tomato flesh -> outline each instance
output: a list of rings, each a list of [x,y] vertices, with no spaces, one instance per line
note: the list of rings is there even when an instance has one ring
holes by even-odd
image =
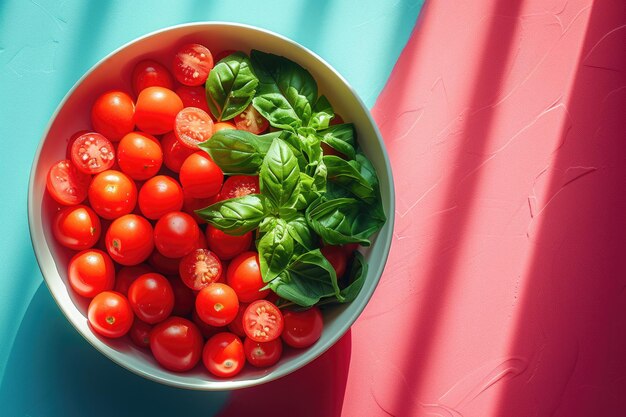
[[[115,152],[112,142],[99,133],[88,132],[78,137],[73,142],[70,154],[72,162],[77,169],[86,174],[95,174],[111,168],[115,161]]]
[[[244,316],[244,330],[247,336],[252,340],[258,342],[268,342],[279,337],[283,331],[284,322],[281,311],[273,304],[266,300],[259,300],[251,303],[246,309]]]
[[[245,130],[254,134],[260,134],[266,131],[269,127],[269,121],[266,119],[250,104],[245,110],[234,118],[237,129],[241,130]]]
[[[198,149],[198,144],[209,140],[213,134],[214,128],[213,121],[207,112],[201,109],[194,107],[186,107],[179,112],[176,117],[174,131],[178,140],[185,146],[191,149]]]
[[[251,194],[260,194],[259,176],[234,175],[229,177],[225,180],[220,193],[219,200],[225,200],[240,197]]]
[[[189,86],[198,86],[204,84],[208,77],[209,72],[213,67],[213,58],[209,49],[199,44],[187,44],[180,48],[176,54],[173,61],[173,67],[174,75],[180,83]]]
[[[70,160],[62,160],[53,165],[48,172],[46,186],[48,192],[53,199],[59,203],[65,205],[76,205],[84,201],[87,196],[91,179],[90,175],[81,172],[74,166]]]
[[[183,257],[179,265],[179,273],[182,280],[191,290],[198,291],[217,281],[222,276],[222,266],[220,261],[215,254],[207,249],[198,248]]]

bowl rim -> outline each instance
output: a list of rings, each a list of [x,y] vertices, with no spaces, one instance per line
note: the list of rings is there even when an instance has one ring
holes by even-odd
[[[338,71],[319,55],[297,42],[283,35],[261,27],[241,23],[222,21],[200,21],[169,26],[156,30],[135,38],[127,42],[105,55],[86,71],[72,86],[64,96],[50,117],[41,137],[34,156],[29,177],[27,201],[28,221],[29,232],[37,263],[49,291],[68,322],[94,348],[117,365],[149,380],[173,387],[203,391],[225,391],[256,386],[278,379],[294,372],[311,363],[334,345],[342,338],[362,313],[372,296],[379,283],[389,256],[395,221],[395,191],[392,170],[389,157],[380,131],[368,108],[352,86]],[[128,365],[97,345],[98,339],[94,336],[92,340],[75,325],[69,313],[51,288],[40,261],[45,244],[37,244],[35,239],[39,237],[34,225],[35,211],[33,199],[36,168],[46,138],[53,124],[67,101],[86,78],[112,56],[132,45],[159,34],[183,28],[203,28],[209,26],[223,26],[256,31],[275,38],[311,56],[341,81],[352,94],[365,113],[381,145],[382,155],[385,168],[389,174],[387,184],[390,200],[386,227],[391,228],[385,236],[377,235],[376,244],[383,246],[382,262],[374,266],[369,265],[369,270],[375,280],[373,290],[361,299],[354,312],[324,344],[317,346],[315,354],[309,355],[309,359],[290,367],[277,368],[272,372],[258,378],[244,381],[234,381],[226,379],[209,385],[201,385],[176,381],[158,376],[139,368]]]

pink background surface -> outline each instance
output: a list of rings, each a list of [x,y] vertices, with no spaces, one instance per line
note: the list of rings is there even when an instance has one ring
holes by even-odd
[[[605,417],[626,415],[626,188],[626,3],[622,0],[568,0],[432,1],[426,3],[414,32],[373,110],[390,154],[396,183],[397,207],[394,242],[384,276],[370,304],[348,334],[324,356],[295,374],[258,388],[234,392],[224,416],[247,414],[285,416],[421,416],[466,417],[503,416]]]

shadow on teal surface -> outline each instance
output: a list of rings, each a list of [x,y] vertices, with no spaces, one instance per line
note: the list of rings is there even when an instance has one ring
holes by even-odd
[[[133,374],[110,361],[88,344],[67,321],[55,304],[46,286],[42,283],[36,292],[24,316],[7,362],[4,377],[0,386],[0,402],[3,416],[124,416],[128,415],[175,416],[203,416],[212,415],[219,410],[228,397],[227,393],[191,391],[174,388],[152,382]]]

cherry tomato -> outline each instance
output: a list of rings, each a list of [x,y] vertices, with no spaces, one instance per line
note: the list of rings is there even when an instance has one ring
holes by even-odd
[[[217,202],[218,195],[213,196],[206,198],[196,198],[185,195],[183,203],[183,211],[189,214],[195,219],[197,223],[202,224],[206,223],[206,221],[200,217],[194,211],[205,208]]]
[[[48,192],[53,199],[59,203],[65,205],[76,205],[82,202],[87,196],[89,185],[91,180],[91,176],[78,171],[74,165],[68,160],[62,160],[53,165],[48,172],[46,186]]]
[[[237,129],[241,130],[245,130],[254,134],[260,134],[266,131],[269,127],[269,121],[266,119],[250,104],[245,110],[234,118]]]
[[[197,294],[195,306],[197,314],[202,321],[210,325],[218,327],[226,325],[233,321],[237,314],[239,308],[239,304],[236,293],[228,285],[217,283],[211,283]]]
[[[229,122],[218,122],[214,124],[214,132],[212,133],[215,133],[221,130],[235,130],[237,129],[235,125]]]
[[[181,99],[183,103],[185,108],[190,107],[195,107],[201,109],[209,114],[210,111],[207,103],[206,92],[205,88],[201,86],[188,86],[184,85],[179,87],[175,91]]]
[[[115,283],[114,290],[120,293],[125,296],[129,295],[128,294],[128,289],[132,283],[140,276],[147,273],[153,272],[151,268],[147,265],[143,264],[138,264],[140,265],[127,266],[120,268],[117,273],[115,279]]]
[[[340,246],[325,246],[320,249],[322,254],[329,262],[333,267],[336,273],[337,278],[342,278],[346,271],[347,261],[347,256],[345,250]]]
[[[214,335],[207,341],[204,347],[202,356],[204,365],[213,375],[220,377],[231,377],[238,374],[242,370],[245,363],[245,357],[243,345],[241,341],[236,335],[227,332],[223,332]]]
[[[179,269],[179,265],[181,258],[169,258],[162,255],[159,251],[155,249],[149,257],[148,262],[156,271],[162,274],[169,275],[173,275],[178,274]]]
[[[135,116],[136,123],[138,128],[143,131],[153,135],[163,134],[173,130],[176,116],[183,107],[181,99],[172,91],[166,88],[160,87],[148,87],[140,92],[137,101]]]
[[[85,297],[91,298],[103,291],[110,290],[114,287],[115,273],[114,265],[110,257],[103,251],[96,249],[88,249],[78,253],[71,258],[68,267],[68,278],[71,288],[78,294]]]
[[[144,183],[139,192],[138,201],[139,209],[144,216],[150,219],[158,219],[169,212],[182,210],[184,196],[182,188],[176,180],[171,177],[163,175],[159,175],[149,179]]]
[[[169,278],[174,294],[174,299],[175,301],[172,315],[179,316],[188,316],[193,311],[195,304],[195,293],[183,283],[179,277],[175,276]]]
[[[92,300],[88,308],[88,319],[90,324],[96,332],[103,336],[111,338],[118,338],[125,335],[130,329],[133,323],[134,316],[128,301],[123,295],[113,291],[105,291],[96,295]]]
[[[247,303],[241,303],[240,301],[239,308],[237,314],[233,320],[228,325],[229,331],[233,333],[242,338],[246,336],[244,329],[243,323],[243,319],[245,311],[248,305]]]
[[[318,307],[313,307],[303,311],[284,311],[284,329],[282,335],[283,341],[288,345],[295,348],[305,348],[310,346],[316,342],[321,336],[323,328],[323,319],[320,311]]]
[[[83,250],[91,247],[95,245],[100,237],[101,229],[101,224],[99,218],[91,208],[83,205],[67,207],[58,212],[53,222],[53,233],[55,238],[61,245],[74,250]]]
[[[180,172],[181,167],[186,158],[198,150],[188,148],[178,141],[174,132],[173,131],[166,134],[162,137],[161,143],[163,151],[163,157],[165,165],[167,168],[176,173]]]
[[[216,63],[223,59],[224,58],[236,52],[235,50],[223,50],[216,54],[215,53],[214,62]]]
[[[145,261],[150,255],[154,247],[153,231],[152,226],[146,219],[138,215],[132,214],[128,214],[115,219],[107,230],[105,239],[107,251],[114,260],[120,264],[125,266],[136,265]]]
[[[130,286],[128,292],[128,298],[132,308],[138,318],[143,321],[149,324],[154,324],[165,320],[172,312],[174,305],[174,294],[170,283],[163,275],[156,273],[147,273],[137,278]]]
[[[191,216],[183,212],[176,211],[168,213],[160,218],[157,222],[154,229],[154,239],[157,250],[166,257],[175,258],[179,258],[184,256],[193,250],[198,238],[200,231],[198,225]]]
[[[155,326],[150,334],[150,340],[149,342],[152,353],[158,363],[165,368],[172,371],[181,372],[187,371],[193,368],[200,360],[202,353],[203,338],[195,324],[186,319],[178,317],[172,317]]]
[[[244,235],[238,236],[234,236],[227,234],[211,225],[207,225],[206,234],[208,248],[216,254],[221,260],[229,260],[249,249],[252,241],[252,232],[245,233]]]
[[[86,130],[79,130],[69,137],[67,142],[66,153],[66,159],[71,160],[72,156],[71,155],[72,146],[73,144],[76,140],[77,139],[84,134],[90,133],[90,131]]]
[[[213,134],[213,121],[207,112],[201,109],[194,107],[186,107],[179,112],[176,117],[174,131],[178,140],[185,146],[191,149],[198,149],[198,144],[209,140]]]
[[[123,137],[118,146],[118,163],[122,171],[130,177],[136,180],[145,180],[157,174],[161,167],[163,160],[163,154],[160,143],[154,136],[140,132],[131,132]]]
[[[106,219],[113,219],[132,212],[135,207],[137,198],[137,190],[134,182],[127,176],[121,172],[113,170],[109,170],[98,174],[94,177],[88,189],[89,202],[91,206],[98,215]]]
[[[148,348],[149,346],[150,336],[153,326],[138,319],[135,319],[129,331],[130,338],[136,346],[143,348]]]
[[[133,130],[135,125],[134,115],[135,113],[135,105],[131,97],[127,94],[121,91],[113,90],[103,94],[96,99],[91,111],[91,119],[94,130],[113,142],[119,141],[122,137]]]
[[[322,152],[324,156],[336,156],[343,159],[347,159],[346,155],[336,150],[329,145],[321,141],[320,145],[322,149]]]
[[[329,124],[332,125],[336,125],[345,123],[341,116],[339,114],[335,113]]]
[[[244,350],[247,361],[253,366],[262,368],[271,366],[277,363],[282,354],[282,343],[280,337],[270,342],[256,342],[248,338],[244,342]]]
[[[180,172],[180,181],[187,196],[197,198],[207,198],[215,195],[220,191],[224,177],[223,173],[217,164],[211,159],[209,155],[202,151],[192,153],[183,163]]]
[[[347,244],[341,245],[341,247],[346,255],[349,257],[349,256],[353,255],[354,251],[357,251],[359,246],[359,244],[357,243],[351,243]]]
[[[146,59],[139,62],[134,67],[132,75],[132,84],[135,95],[137,95],[146,88],[156,86],[166,88],[172,90],[174,87],[174,81],[172,76],[166,67],[159,63],[153,60]]]
[[[227,284],[232,287],[237,294],[239,300],[243,302],[247,303],[264,298],[269,293],[269,289],[262,291],[259,290],[266,285],[263,281],[260,270],[258,253],[250,251],[248,252],[243,252],[232,260],[227,271]]]
[[[281,311],[273,304],[266,300],[259,300],[251,303],[246,309],[243,320],[245,334],[255,342],[267,342],[279,338],[283,330],[283,317]]]
[[[205,237],[201,230],[198,236],[198,240],[196,242],[194,246],[194,250],[201,249],[208,249],[208,245]]]
[[[221,328],[215,327],[203,322],[199,317],[194,307],[192,314],[192,319],[200,331],[204,339],[208,339],[217,333],[224,330]]]
[[[72,145],[71,152],[71,160],[78,170],[86,174],[95,174],[111,168],[115,161],[115,152],[113,144],[106,138],[102,134],[90,132],[82,135],[75,139]]]
[[[222,266],[220,261],[217,256],[207,249],[196,249],[183,257],[179,265],[179,273],[182,280],[191,290],[198,291],[206,287],[210,284],[218,280],[222,274]]]
[[[251,194],[260,194],[259,177],[257,176],[234,175],[227,178],[222,187],[219,198],[221,200],[225,200],[240,197]]]
[[[189,86],[199,86],[204,84],[208,77],[209,72],[213,67],[213,58],[211,52],[205,47],[199,44],[187,44],[180,48],[174,57],[173,66],[174,77],[182,84]]]

